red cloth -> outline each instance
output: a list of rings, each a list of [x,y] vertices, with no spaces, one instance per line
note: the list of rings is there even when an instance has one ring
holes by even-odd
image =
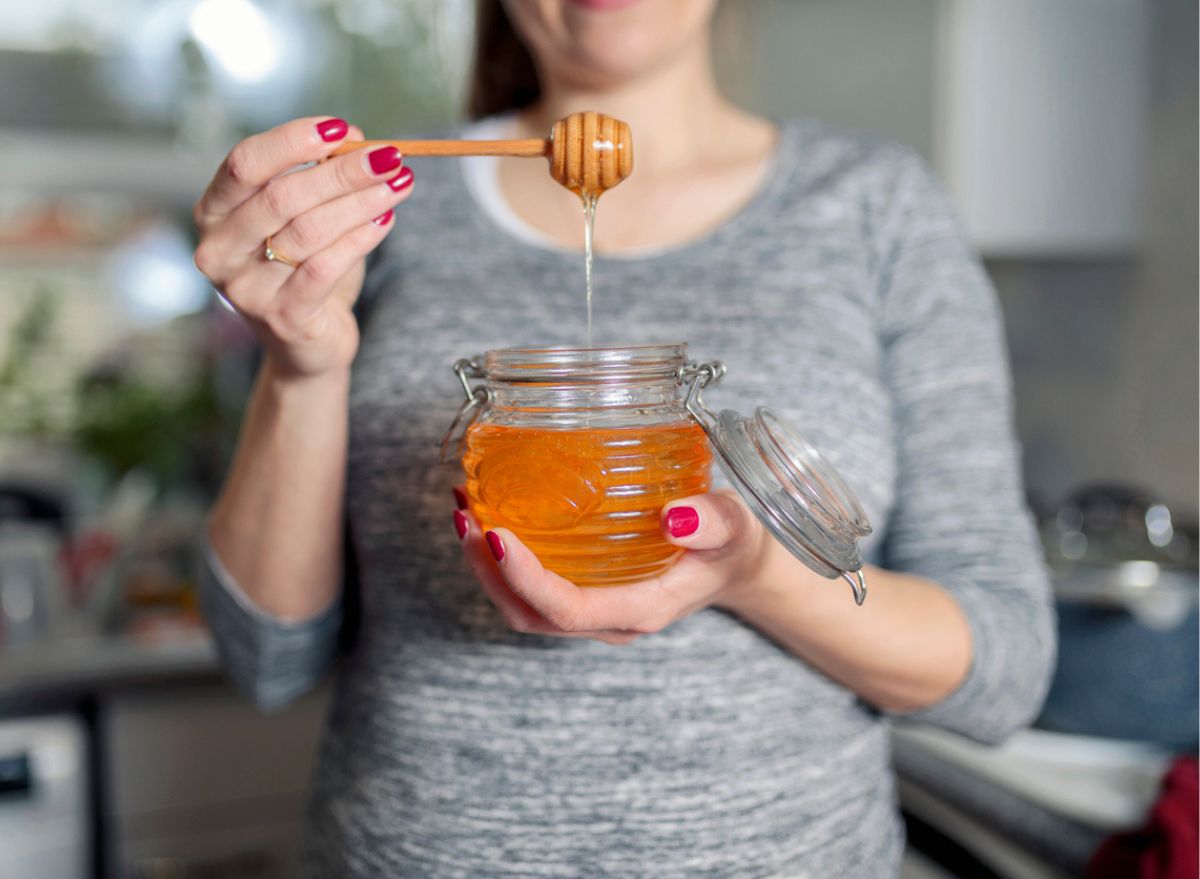
[[[1200,822],[1200,771],[1196,757],[1185,757],[1176,760],[1164,778],[1159,798],[1151,810],[1144,829],[1110,836],[1095,853],[1085,873],[1087,879],[1196,879],[1200,872],[1200,832],[1197,827]]]

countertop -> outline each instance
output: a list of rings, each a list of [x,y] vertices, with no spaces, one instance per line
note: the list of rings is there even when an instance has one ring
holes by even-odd
[[[217,654],[211,637],[205,629],[196,628],[138,636],[91,633],[47,638],[41,642],[0,652],[0,715],[38,711],[90,696],[125,688],[199,681],[217,681],[221,674]]]

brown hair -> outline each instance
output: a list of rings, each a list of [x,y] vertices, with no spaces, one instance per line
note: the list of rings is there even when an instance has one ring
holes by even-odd
[[[478,119],[531,106],[540,98],[542,89],[532,55],[518,34],[501,0],[476,0],[475,36],[467,99],[467,112],[470,119]],[[717,7],[718,18],[723,15],[728,19],[723,26],[714,26],[718,41],[714,55],[725,62],[718,66],[731,72],[736,82],[740,71],[746,67],[744,54],[747,34],[746,4],[720,0]]]
[[[477,0],[474,51],[469,83],[467,108],[469,117],[475,119],[523,108],[535,102],[541,94],[541,87],[532,56],[520,38],[500,0]]]

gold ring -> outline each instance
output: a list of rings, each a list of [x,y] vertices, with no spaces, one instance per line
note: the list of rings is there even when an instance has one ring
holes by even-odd
[[[298,268],[299,264],[284,255],[272,246],[272,236],[267,236],[265,241],[264,256],[266,260],[280,263],[294,269]]]

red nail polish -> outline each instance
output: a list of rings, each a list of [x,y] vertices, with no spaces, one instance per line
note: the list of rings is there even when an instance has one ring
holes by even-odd
[[[465,536],[469,527],[468,521],[465,515],[459,510],[454,510],[454,522],[458,537],[461,541]]]
[[[332,118],[319,123],[315,127],[322,140],[328,143],[337,141],[343,139],[346,135],[348,131],[348,125],[346,121],[340,118]]]
[[[395,146],[384,146],[372,150],[368,155],[369,164],[373,173],[378,175],[393,171],[400,167],[402,160],[401,154]]]
[[[666,518],[667,527],[672,537],[683,537],[691,535],[697,531],[699,523],[698,511],[689,506],[682,506],[669,509]]]
[[[372,220],[375,225],[382,226],[386,225],[392,218],[394,214],[393,210],[390,209]]]
[[[468,499],[464,492],[463,492],[455,486],[452,490],[456,505],[459,510],[467,509],[468,504]]]
[[[485,536],[490,550],[497,562],[502,561],[505,556],[505,551],[503,543],[499,535],[494,532],[489,530]]]
[[[396,176],[388,181],[389,187],[395,192],[400,192],[412,184],[414,177],[412,170],[406,167]]]

